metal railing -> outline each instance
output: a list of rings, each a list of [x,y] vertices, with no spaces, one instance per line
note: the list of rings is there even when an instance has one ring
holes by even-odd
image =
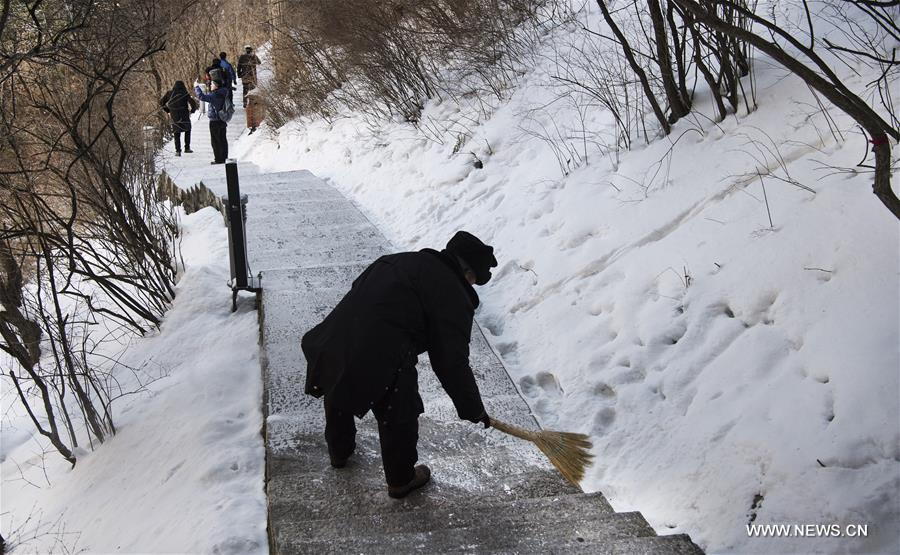
[[[226,219],[228,227],[229,252],[231,275],[229,285],[232,290],[232,312],[236,311],[237,305],[238,291],[244,291],[257,293],[257,307],[259,295],[262,290],[261,282],[262,278],[261,273],[254,277],[250,267],[247,247],[246,228],[248,196],[240,193],[237,163],[235,159],[228,159],[225,165],[227,189],[228,195],[222,199],[226,206]]]

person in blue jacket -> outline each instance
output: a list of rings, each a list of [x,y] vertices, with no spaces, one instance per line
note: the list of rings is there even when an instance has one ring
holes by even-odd
[[[208,103],[208,115],[211,140],[214,155],[214,159],[210,164],[224,164],[228,155],[227,130],[227,123],[219,118],[218,112],[224,109],[225,101],[228,96],[228,91],[231,87],[226,87],[224,81],[220,79],[212,79],[211,84],[211,89],[210,93],[204,93],[201,87],[195,87],[195,93],[200,100]]]
[[[229,99],[233,102],[233,92],[236,87],[237,81],[237,77],[234,68],[226,58],[227,56],[225,52],[220,52],[219,57],[219,65],[224,71],[226,75],[228,94]]]

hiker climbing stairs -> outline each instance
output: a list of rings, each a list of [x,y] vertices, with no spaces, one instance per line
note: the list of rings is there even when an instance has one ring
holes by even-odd
[[[579,550],[594,553],[701,553],[685,535],[658,536],[638,512],[615,513],[601,493],[586,494],[564,480],[532,444],[458,419],[453,403],[442,390],[425,357],[419,359],[419,387],[426,411],[419,419],[419,461],[432,469],[432,482],[399,501],[388,497],[381,465],[377,427],[371,414],[358,423],[357,450],[344,469],[331,468],[323,435],[324,423],[322,401],[303,394],[306,362],[300,350],[300,336],[317,323],[335,306],[362,270],[378,256],[396,251],[358,208],[331,186],[307,171],[264,173],[251,164],[238,164],[241,190],[249,196],[247,226],[249,259],[252,271],[262,273],[261,356],[265,391],[267,482],[270,548],[276,554],[294,553],[503,552],[529,553]],[[488,413],[519,427],[535,429],[539,426],[477,324],[472,331],[471,362]],[[200,181],[220,196],[226,194],[224,166],[210,166],[202,156],[195,161],[173,157],[163,161],[167,172],[183,189]],[[238,101],[235,119],[243,117]],[[238,132],[229,126],[229,140]],[[195,150],[203,153],[201,140]],[[228,293],[223,287],[223,305]]]

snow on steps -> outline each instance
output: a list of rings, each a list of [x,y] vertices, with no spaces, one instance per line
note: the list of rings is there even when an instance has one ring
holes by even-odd
[[[303,394],[305,363],[299,348],[299,337],[329,312],[367,263],[394,250],[367,218],[336,190],[307,171],[263,174],[251,164],[239,164],[241,191],[249,196],[247,230],[251,271],[262,273],[261,346],[266,405],[267,487],[271,552],[282,554],[336,552],[391,553],[412,551],[525,553],[552,552],[696,554],[702,552],[685,535],[658,537],[639,513],[614,513],[602,494],[585,494],[565,482],[534,447],[490,429],[486,431],[457,419],[453,405],[441,389],[425,358],[419,363],[420,389],[427,411],[420,420],[419,459],[433,469],[432,483],[401,501],[388,498],[383,480],[376,426],[370,416],[358,424],[357,450],[344,470],[330,468],[322,435],[324,425],[321,402]],[[534,427],[538,425],[477,325],[473,328],[472,362],[488,411],[518,425]],[[167,160],[167,169],[181,186],[201,181],[218,195],[226,194],[224,166],[203,166],[185,157]]]
[[[541,552],[561,550],[600,553],[701,553],[685,536],[658,537],[639,513],[614,513],[601,494],[584,494],[564,481],[533,447],[492,430],[485,431],[459,420],[425,360],[420,362],[420,389],[427,409],[420,426],[419,458],[433,469],[433,482],[402,501],[389,499],[383,481],[376,428],[371,417],[359,423],[357,450],[345,470],[330,469],[321,432],[323,425],[321,402],[302,394],[304,363],[298,339],[336,304],[363,267],[376,257],[394,250],[358,209],[326,183],[307,171],[261,174],[252,169],[241,176],[241,191],[248,194],[248,245],[253,272],[262,271],[264,292],[261,306],[262,346],[267,395],[267,484],[272,551],[277,553],[362,552],[402,552],[420,550],[428,552]],[[472,361],[488,409],[516,423],[534,428],[537,424],[478,327],[473,330]],[[207,185],[224,192],[224,180],[207,180]]]

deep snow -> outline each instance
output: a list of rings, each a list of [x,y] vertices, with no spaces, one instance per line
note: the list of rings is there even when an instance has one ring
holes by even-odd
[[[900,430],[898,330],[898,225],[872,193],[870,174],[836,173],[825,166],[854,168],[865,150],[864,140],[847,117],[831,108],[846,140],[832,137],[807,88],[770,62],[756,63],[759,110],[733,116],[718,126],[701,118],[680,121],[670,136],[622,154],[620,160],[589,153],[587,164],[564,176],[553,150],[533,130],[561,128],[578,149],[579,113],[556,102],[548,75],[554,71],[550,55],[526,74],[509,101],[497,106],[488,119],[451,101],[432,101],[425,110],[423,127],[456,129],[454,122],[472,121],[457,154],[453,151],[458,136],[449,130],[436,142],[404,123],[385,123],[375,128],[358,114],[335,122],[297,121],[277,130],[266,129],[236,145],[235,154],[268,170],[310,169],[354,198],[400,249],[440,246],[458,229],[470,230],[495,246],[500,264],[491,283],[481,289],[483,303],[477,315],[543,426],[591,433],[598,461],[583,484],[587,490],[603,490],[617,510],[641,510],[660,533],[685,532],[711,552],[900,552]],[[869,524],[869,538],[747,538],[749,524]],[[608,115],[593,107],[584,125],[599,135],[611,131]]]
[[[224,285],[229,277],[226,231],[221,214],[209,208],[182,218],[184,270],[177,285],[177,296],[158,333],[132,341],[121,362],[133,366],[148,365],[167,376],[150,384],[145,392],[114,402],[113,407],[118,433],[93,452],[81,451],[74,469],[53,451],[43,454],[40,440],[31,437],[32,427],[7,383],[3,381],[2,533],[16,553],[81,552],[95,553],[206,552],[245,554],[267,552],[261,400],[262,386],[258,356],[257,317],[251,303],[242,303],[237,313],[231,313],[230,294]]]

